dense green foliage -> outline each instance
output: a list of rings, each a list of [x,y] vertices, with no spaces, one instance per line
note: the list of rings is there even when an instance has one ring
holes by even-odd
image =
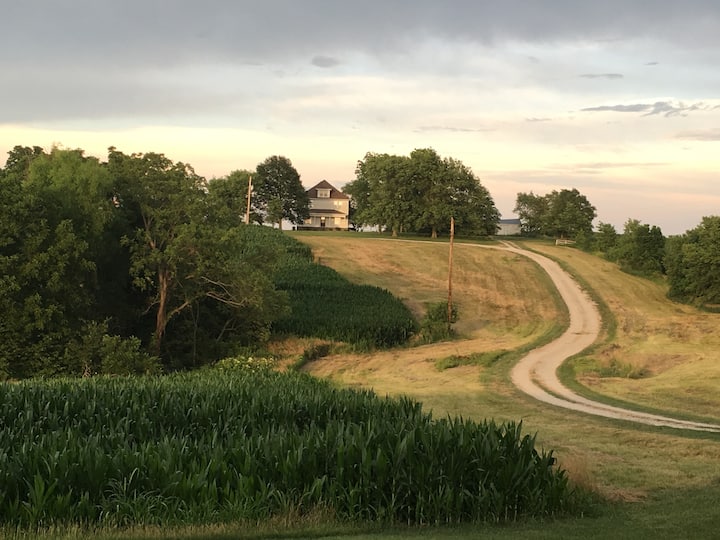
[[[623,234],[618,234],[612,224],[600,223],[596,232],[592,236],[588,236],[585,243],[581,247],[587,251],[600,251],[606,259],[617,262],[623,271],[637,275],[650,277],[664,274],[665,242],[666,240],[659,227],[641,223],[635,219],[628,219],[624,226]]]
[[[458,420],[434,420],[411,400],[380,399],[367,391],[336,390],[323,382],[298,374],[281,374],[243,362],[244,369],[225,369],[157,377],[34,380],[0,386],[0,521],[24,525],[47,525],[56,522],[119,525],[138,523],[206,522],[261,518],[280,513],[324,507],[342,518],[383,520],[407,523],[452,523],[470,521],[504,521],[527,515],[546,516],[562,512],[568,503],[569,490],[565,473],[554,468],[551,453],[535,451],[533,437],[521,433],[520,426]]]
[[[388,291],[377,287],[353,284],[332,269],[299,257],[292,260],[287,260],[279,269],[276,276],[277,287],[288,292],[290,303],[290,313],[273,324],[273,331],[347,342],[362,348],[377,347],[388,347],[404,343],[416,330],[416,323],[409,309]]]
[[[543,196],[527,193],[518,193],[514,210],[521,220],[521,227],[524,234],[531,236],[544,235],[562,238],[575,238],[579,235],[592,233],[592,222],[597,215],[595,207],[576,189],[569,190],[565,189],[559,191],[554,191]]]
[[[499,218],[499,213],[488,191],[468,168],[459,161],[451,158],[441,158],[433,149],[416,149],[408,156],[369,153],[357,164],[356,179],[345,186],[344,191],[351,196],[354,223],[358,225],[370,225],[390,229],[394,235],[403,232],[427,232],[434,237],[439,233],[449,230],[451,217],[454,217],[457,230],[464,235],[495,235]]]
[[[257,166],[253,182],[255,187],[251,200],[253,207],[260,222],[277,223],[279,228],[282,228],[282,220],[286,219],[295,224],[299,224],[309,217],[309,198],[300,180],[300,176],[288,158],[281,156],[271,156]]]
[[[425,343],[430,343],[450,339],[455,335],[451,325],[457,321],[458,313],[457,306],[453,305],[451,307],[450,313],[448,313],[448,302],[439,302],[426,305],[426,314],[420,324],[420,329],[419,333],[421,341]]]
[[[161,154],[152,153],[127,155],[110,147],[107,163],[84,155],[84,151],[17,147],[10,152],[5,168],[0,169],[0,291],[0,337],[4,345],[0,353],[0,377],[20,378],[35,375],[144,372],[157,370],[159,363],[172,370],[197,366],[231,354],[240,348],[266,340],[272,321],[287,311],[286,295],[276,289],[272,280],[274,267],[284,255],[288,245],[274,239],[280,232],[242,225],[242,202],[208,186],[187,164],[173,162]],[[103,360],[114,347],[121,352]]]
[[[683,235],[669,238],[666,246],[665,263],[668,280],[670,287],[668,294],[670,298],[714,309],[720,309],[720,216],[703,217],[701,223],[695,228],[688,231]]]
[[[659,227],[641,223],[634,219],[629,219],[625,224],[623,234],[618,237],[614,246],[608,251],[608,258],[617,261],[623,271],[643,275],[651,275],[664,273],[663,261],[665,253],[665,239]]]

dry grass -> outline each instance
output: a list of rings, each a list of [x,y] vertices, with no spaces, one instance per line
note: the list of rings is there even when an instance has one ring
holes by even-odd
[[[693,488],[712,485],[718,480],[717,464],[720,460],[720,445],[716,436],[691,438],[675,431],[645,428],[546,406],[519,393],[508,381],[509,362],[502,362],[490,367],[463,366],[442,371],[435,370],[432,360],[458,354],[518,347],[540,333],[544,322],[560,317],[545,281],[531,262],[500,251],[456,244],[457,293],[462,302],[461,317],[467,317],[465,331],[472,339],[361,356],[338,355],[309,364],[308,371],[344,384],[371,387],[380,395],[408,394],[420,400],[437,418],[448,414],[477,419],[522,420],[526,432],[538,434],[539,445],[554,449],[561,463],[567,464],[573,482],[592,487],[610,498],[627,501],[642,500],[648,493],[660,489]],[[613,395],[625,398],[623,384],[646,384],[658,393],[665,383],[685,412],[703,414],[719,402],[702,377],[715,352],[705,351],[690,339],[691,353],[683,347],[669,351],[672,335],[653,333],[655,328],[672,328],[674,332],[698,322],[708,326],[712,319],[689,308],[668,303],[660,286],[621,273],[612,265],[575,250],[559,248],[559,255],[596,287],[629,330],[618,329],[619,349],[608,351],[624,359],[626,351],[634,350],[632,358],[640,361],[642,344],[654,344],[657,338],[666,342],[652,345],[664,350],[663,369],[656,377],[636,381],[604,379]],[[352,236],[302,236],[301,240],[313,244],[321,260],[355,281],[382,286],[420,306],[423,301],[442,300],[446,294],[447,244],[371,240]],[[715,342],[716,338],[693,331],[693,339]],[[697,391],[696,398],[682,403],[681,396]],[[691,390],[696,376],[702,389]]]
[[[511,253],[469,244],[456,244],[454,252],[453,297],[461,316],[455,329],[465,337],[497,340],[503,346],[526,343],[562,317],[550,296],[548,282],[536,266],[525,258]],[[323,235],[298,235],[299,240],[310,245],[318,261],[333,268],[354,282],[370,284],[387,289],[406,303],[417,317],[422,318],[427,303],[440,302],[447,300],[448,280],[448,244]]]

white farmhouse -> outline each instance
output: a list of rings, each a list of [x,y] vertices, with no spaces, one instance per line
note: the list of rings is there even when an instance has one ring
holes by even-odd
[[[333,230],[348,230],[349,226],[349,197],[325,180],[307,190],[307,194],[310,202],[310,217],[304,221],[302,228],[316,230],[326,229]]]

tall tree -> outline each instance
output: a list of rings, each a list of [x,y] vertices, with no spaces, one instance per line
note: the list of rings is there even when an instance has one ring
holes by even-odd
[[[208,184],[209,203],[212,208],[211,218],[226,223],[230,226],[234,226],[244,222],[247,209],[247,193],[249,185],[249,180],[253,173],[246,170],[236,170],[224,177],[211,180]],[[250,221],[256,223],[259,219],[258,215],[252,214]]]
[[[665,262],[668,281],[670,286],[668,296],[674,299],[700,306],[711,306],[715,309],[720,308],[720,216],[705,216],[696,228],[688,231],[684,235],[671,237],[667,240]]]
[[[134,284],[148,295],[148,309],[155,313],[155,321],[151,352],[167,357],[168,351],[164,344],[168,328],[176,328],[173,343],[189,341],[179,334],[187,328],[181,324],[170,326],[177,320],[190,319],[192,332],[197,332],[201,324],[200,313],[218,325],[215,341],[226,339],[233,334],[224,330],[240,319],[260,330],[267,327],[274,314],[282,313],[283,296],[276,292],[268,276],[277,252],[273,245],[253,246],[248,231],[257,228],[237,223],[237,213],[228,208],[228,201],[209,195],[205,180],[198,176],[188,164],[173,162],[161,154],[151,153],[126,155],[111,147],[107,166],[115,178],[122,204],[136,214],[136,230],[125,239],[130,249]],[[193,344],[192,351],[183,350],[183,354],[195,355],[197,351]],[[203,329],[205,335],[213,333],[206,322]]]
[[[616,246],[611,252],[612,258],[618,262],[622,269],[628,272],[646,275],[656,274],[665,272],[663,262],[665,251],[665,239],[659,227],[641,223],[635,219],[629,219],[625,224],[623,234],[618,238]]]
[[[416,229],[429,228],[433,238],[437,237],[439,232],[448,230],[451,217],[455,218],[456,230],[472,234],[493,235],[497,230],[499,214],[489,193],[481,184],[469,168],[459,161],[452,158],[441,158],[433,149],[420,149],[412,152],[410,158],[414,179],[420,193],[419,213],[416,223]]]
[[[480,183],[470,169],[457,160],[450,158],[442,158],[432,149],[416,149],[408,156],[369,153],[358,163],[355,180],[346,185],[345,189],[356,206],[356,220],[361,223],[390,229],[394,237],[403,231],[429,231],[432,237],[449,228],[450,218],[454,217],[458,228],[470,234],[494,234],[497,229],[499,214],[489,193]]]
[[[49,155],[38,148],[15,147],[0,177],[3,196],[0,205],[0,273],[3,277],[0,289],[0,309],[3,314],[0,329],[3,343],[0,360],[9,374],[16,376],[68,372],[62,360],[65,347],[95,315],[97,310],[96,293],[98,287],[97,258],[103,247],[98,245],[112,210],[108,179],[97,159],[83,157],[82,151],[53,149]]]
[[[203,182],[190,167],[182,163],[174,163],[163,155],[154,153],[127,155],[110,147],[108,159],[108,169],[115,178],[121,204],[135,213],[138,226],[132,235],[126,238],[131,254],[131,270],[136,288],[152,294],[148,309],[155,309],[155,325],[152,348],[153,354],[159,355],[167,324],[173,316],[187,308],[194,298],[188,298],[185,279],[192,271],[192,245],[187,242],[192,224],[200,217]]]
[[[300,176],[288,158],[280,156],[272,156],[256,166],[256,174],[253,179],[254,189],[252,200],[259,216],[272,223],[277,223],[279,228],[282,229],[282,220],[286,219],[295,224],[299,224],[309,217],[309,198],[300,180]]]
[[[596,208],[575,188],[571,190],[554,191],[544,196],[539,196],[532,193],[518,193],[515,210],[518,214],[521,220],[523,232],[530,235],[542,234],[564,238],[574,238],[580,233],[591,236],[592,230],[592,222],[596,216]]]
[[[417,187],[413,183],[412,171],[409,158],[396,155],[367,153],[364,160],[358,162],[356,169],[356,181],[350,185],[350,195],[367,187],[367,196],[365,208],[358,207],[358,218],[367,224],[390,229],[394,237],[414,222],[414,216],[417,209],[419,196]],[[356,191],[355,185],[359,186]]]
[[[595,248],[604,253],[605,257],[611,260],[614,260],[614,250],[617,244],[618,239],[618,235],[615,227],[611,224],[600,222],[597,227],[597,231],[595,235]]]
[[[569,190],[553,191],[548,196],[548,211],[545,218],[545,225],[546,233],[552,236],[574,238],[581,231],[588,234],[592,233],[592,222],[597,215],[595,207],[576,188]]]
[[[532,236],[536,236],[544,233],[544,220],[548,210],[548,200],[545,196],[536,195],[532,192],[527,193],[518,193],[514,210],[521,220],[521,230],[525,235]]]

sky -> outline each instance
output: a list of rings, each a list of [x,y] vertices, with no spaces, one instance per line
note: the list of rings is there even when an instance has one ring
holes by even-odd
[[[270,155],[289,157],[307,188],[324,179],[339,187],[355,178],[355,166],[368,152],[407,155],[415,148],[432,148],[469,166],[491,194],[503,218],[512,218],[517,194],[577,188],[597,209],[597,222],[610,223],[620,231],[629,218],[660,227],[665,235],[679,234],[698,225],[703,216],[720,214],[720,3],[716,0],[362,0],[122,0],[0,0],[3,28],[0,37],[0,161],[14,145],[77,148],[104,160],[111,145],[124,152],[156,152],[189,164],[205,178],[218,178],[238,169],[252,169]]]

